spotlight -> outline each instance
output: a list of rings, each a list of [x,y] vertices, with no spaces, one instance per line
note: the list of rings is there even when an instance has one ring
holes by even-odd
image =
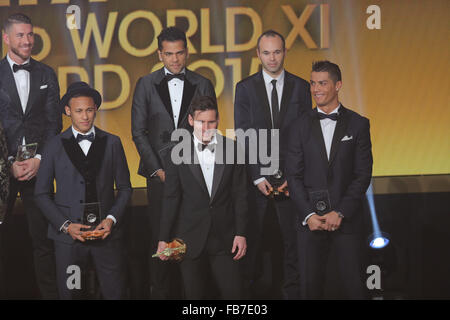
[[[381,233],[373,233],[368,239],[370,247],[374,249],[381,249],[387,246],[389,243],[390,242],[389,235],[383,232],[379,232]]]
[[[371,248],[376,249],[381,249],[385,247],[389,244],[390,240],[388,234],[381,231],[379,225],[376,212],[374,199],[373,194],[373,188],[371,183],[366,193],[367,199],[369,204],[370,214],[372,222],[373,234],[369,238],[369,244]]]

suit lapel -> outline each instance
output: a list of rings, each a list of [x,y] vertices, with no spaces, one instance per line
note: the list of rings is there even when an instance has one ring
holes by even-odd
[[[281,101],[280,112],[280,128],[282,127],[283,121],[288,109],[293,87],[293,82],[290,77],[289,73],[285,71],[285,75],[283,87],[283,92]]]
[[[320,121],[316,115],[317,111],[316,108],[310,111],[312,132],[317,146],[319,150],[320,160],[322,163],[325,169],[328,169],[328,158],[327,156],[325,143],[320,123]]]
[[[255,87],[258,98],[260,102],[259,105],[260,106],[265,118],[267,124],[267,128],[272,128],[272,120],[269,102],[268,100],[266,88],[264,81],[263,74],[262,76],[262,71],[260,71],[255,80]]]
[[[11,100],[11,104],[14,106],[15,110],[21,114],[23,114],[23,111],[20,100],[12,70],[6,57],[1,61],[0,73],[2,78],[2,86],[9,96]]]
[[[330,158],[329,163],[331,164],[335,157],[338,151],[340,144],[340,142],[344,135],[346,131],[348,122],[348,113],[345,108],[341,105],[339,109],[339,113],[340,115],[337,121],[335,131],[334,131],[332,143],[330,153]]]
[[[34,101],[35,101],[35,97],[39,94],[41,79],[41,75],[39,71],[39,70],[36,69],[36,65],[32,59],[30,59],[30,63],[34,65],[30,73],[30,87],[29,96],[27,101],[27,105],[25,110],[25,114],[29,113]]]
[[[195,144],[192,140],[191,157],[191,163],[187,165],[197,181],[200,185],[204,192],[206,192],[209,196],[209,194],[206,183],[204,178],[196,151],[194,150]]]
[[[157,72],[160,72],[160,82],[155,84],[156,89],[167,111],[171,118],[172,120],[173,118],[173,113],[171,104],[170,100],[170,96],[167,82],[164,75],[164,67]]]
[[[225,167],[225,163],[226,158],[223,152],[225,150],[224,145],[224,137],[216,133],[217,145],[215,149],[215,161],[213,179],[210,203],[212,203],[220,185],[224,173]],[[220,160],[221,158],[221,161],[217,161]]]
[[[186,70],[186,75],[183,87],[183,94],[182,101],[179,118],[178,119],[177,127],[178,129],[185,119],[188,113],[188,110],[196,89],[196,85],[191,84],[191,83],[188,78],[188,70]]]
[[[78,143],[76,141],[70,126],[62,135],[61,140],[64,148],[70,160],[79,173],[84,177],[85,175],[82,164],[86,157]]]
[[[89,170],[92,170],[96,176],[100,170],[103,159],[105,153],[106,143],[106,135],[99,129],[95,126],[95,138],[90,147],[87,156],[88,162],[90,166]]]

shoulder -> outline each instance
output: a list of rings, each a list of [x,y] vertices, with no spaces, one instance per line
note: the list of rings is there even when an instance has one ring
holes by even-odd
[[[243,79],[237,83],[237,86],[247,86],[255,81],[260,77],[261,77],[261,72],[258,72],[254,74],[249,76],[248,77]]]
[[[205,84],[212,84],[210,80],[207,78],[196,72],[186,69],[186,76],[189,80],[190,81],[194,83]]]
[[[306,80],[302,78],[287,71],[285,71],[285,75],[286,79],[292,81],[297,84],[301,86],[308,87],[309,87],[309,82]]]
[[[54,75],[56,76],[55,72],[53,68],[43,63],[38,61],[31,58],[32,60],[32,68],[35,68],[44,74],[49,75]]]

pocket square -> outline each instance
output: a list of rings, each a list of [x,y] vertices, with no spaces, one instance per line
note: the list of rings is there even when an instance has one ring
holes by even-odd
[[[351,136],[345,136],[340,140],[343,141],[348,141],[353,139],[353,137]]]
[[[40,89],[44,89],[48,87],[48,85],[44,85],[40,86]]]

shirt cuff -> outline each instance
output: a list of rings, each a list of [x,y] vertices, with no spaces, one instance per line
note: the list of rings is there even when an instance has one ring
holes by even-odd
[[[154,177],[155,175],[156,177],[156,173],[160,170],[162,170],[162,168],[160,168],[156,170],[150,175],[150,178]]]
[[[114,216],[110,215],[109,215],[105,218],[109,218],[113,221],[114,225],[118,222],[117,221]]]
[[[63,232],[63,230],[62,230],[65,224],[71,220],[66,220],[61,226],[59,229],[60,232]]]
[[[34,158],[36,158],[40,160],[42,159],[40,158],[42,158],[40,154],[36,154]]]
[[[256,186],[263,181],[267,179],[265,177],[261,177],[263,178],[260,178],[256,180],[253,181],[253,184]]]
[[[303,226],[306,226],[307,224],[307,220],[313,215],[317,213],[314,212],[312,213],[311,213],[307,216],[306,217],[302,223]]]

